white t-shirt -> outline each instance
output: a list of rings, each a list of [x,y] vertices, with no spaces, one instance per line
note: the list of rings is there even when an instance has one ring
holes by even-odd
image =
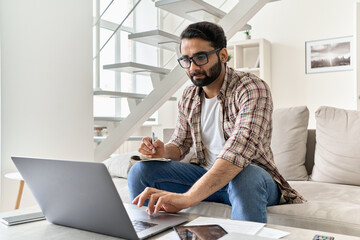
[[[201,132],[202,142],[204,146],[205,156],[206,161],[207,165],[202,167],[208,170],[212,167],[215,162],[218,155],[223,148],[225,144],[225,142],[223,130],[223,126],[221,125],[220,116],[221,105],[216,96],[210,99],[204,97],[202,102],[201,117]]]

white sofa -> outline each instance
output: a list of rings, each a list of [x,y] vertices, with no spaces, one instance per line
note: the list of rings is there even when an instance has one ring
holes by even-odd
[[[316,112],[316,130],[307,129],[309,114],[307,107],[296,107],[284,109],[278,109],[274,111],[273,120],[273,128],[272,147],[276,164],[282,174],[297,191],[307,199],[307,203],[297,204],[285,204],[268,207],[268,223],[332,232],[356,236],[360,236],[360,112],[327,107],[320,107]],[[104,162],[107,166],[121,197],[125,202],[129,202],[129,197],[126,176],[130,167],[129,158],[134,152],[113,157]],[[217,203],[203,202],[196,206],[182,211],[195,213],[207,216],[227,218],[231,218],[231,206]],[[167,130],[164,139],[170,130]]]

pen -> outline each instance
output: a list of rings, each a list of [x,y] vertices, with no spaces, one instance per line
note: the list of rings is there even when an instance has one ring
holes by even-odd
[[[153,131],[152,133],[152,144],[154,144],[155,140],[155,135]],[[154,153],[155,149],[154,146],[152,150]]]

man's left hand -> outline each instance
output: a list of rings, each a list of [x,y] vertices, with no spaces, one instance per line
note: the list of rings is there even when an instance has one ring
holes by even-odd
[[[156,189],[154,188],[148,187],[132,201],[133,204],[137,204],[140,208],[148,198],[149,200],[148,206],[147,210],[148,214],[158,213],[159,211],[163,211],[173,213],[175,213],[181,210],[189,207],[193,205],[190,197],[185,194],[174,193]]]

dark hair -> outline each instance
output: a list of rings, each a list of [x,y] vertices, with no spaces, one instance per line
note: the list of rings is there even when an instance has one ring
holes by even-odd
[[[180,36],[181,40],[185,38],[190,39],[194,38],[198,38],[211,42],[211,46],[215,48],[216,49],[218,48],[223,49],[221,48],[226,48],[227,42],[225,34],[223,30],[219,25],[209,22],[204,21],[202,22],[194,23],[189,25],[181,34]]]

